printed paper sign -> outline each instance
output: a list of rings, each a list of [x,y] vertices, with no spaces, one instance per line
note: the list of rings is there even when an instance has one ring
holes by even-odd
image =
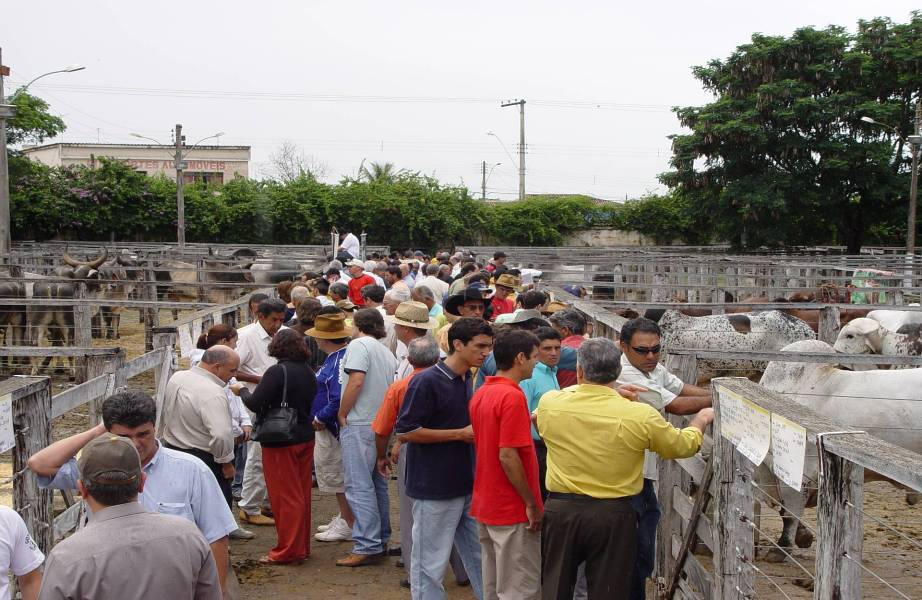
[[[771,442],[771,416],[769,412],[736,394],[721,388],[719,399],[720,423],[721,435],[728,440],[745,456],[756,466],[762,463],[769,449]]]
[[[179,327],[178,328],[180,351],[180,356],[184,358],[188,357],[193,353],[194,345],[191,337],[190,326],[188,325],[184,325]]]
[[[801,491],[806,448],[806,429],[780,415],[772,413],[771,422],[772,468],[775,474],[786,484],[797,491]]]
[[[11,449],[15,446],[15,439],[13,429],[12,406],[12,394],[6,394],[0,398],[0,452],[5,452]]]
[[[213,325],[223,324],[223,316],[221,311],[214,311],[216,312],[212,313],[212,317]]]
[[[198,340],[201,335],[203,323],[201,318],[193,319],[192,326],[192,339],[194,345]]]

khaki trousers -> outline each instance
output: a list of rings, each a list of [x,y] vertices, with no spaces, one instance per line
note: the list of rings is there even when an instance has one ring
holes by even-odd
[[[527,522],[506,526],[486,525],[478,522],[479,538],[481,549],[483,592],[483,600],[539,600],[541,596],[541,548],[540,533],[527,530]]]

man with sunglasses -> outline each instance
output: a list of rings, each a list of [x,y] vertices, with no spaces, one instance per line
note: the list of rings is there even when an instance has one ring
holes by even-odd
[[[645,318],[637,318],[624,323],[620,333],[621,365],[622,369],[617,384],[636,384],[658,394],[658,398],[651,394],[640,394],[638,399],[649,404],[659,411],[680,415],[693,414],[712,405],[711,390],[685,383],[660,364],[661,351],[661,332],[657,323]],[[645,580],[652,572],[654,562],[656,530],[660,515],[660,511],[653,484],[657,479],[657,462],[655,454],[648,451],[645,457],[643,473],[644,481],[642,492],[634,498],[634,508],[638,515],[637,550],[632,582],[630,600],[641,600],[645,598]]]

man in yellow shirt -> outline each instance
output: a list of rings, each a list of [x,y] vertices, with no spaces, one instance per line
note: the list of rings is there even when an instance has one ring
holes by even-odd
[[[621,366],[621,354],[615,342],[602,338],[593,338],[582,344],[577,353],[577,385],[543,395],[535,412],[537,429],[548,449],[546,486],[549,492],[542,534],[542,599],[547,600],[572,599],[579,564],[585,561],[589,599],[628,598],[636,549],[637,518],[630,498],[642,491],[644,450],[652,450],[664,458],[684,458],[698,453],[705,427],[713,420],[713,409],[701,410],[688,427],[680,430],[673,427],[651,406],[623,398],[615,389]]]

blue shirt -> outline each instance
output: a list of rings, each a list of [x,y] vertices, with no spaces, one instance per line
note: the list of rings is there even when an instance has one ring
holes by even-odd
[[[549,391],[555,391],[560,390],[557,379],[557,367],[549,367],[543,363],[537,362],[534,368],[531,378],[520,382],[519,386],[524,393],[527,401],[529,413],[533,413],[537,407],[538,402],[543,394]],[[532,425],[532,438],[539,441],[540,437],[533,423]]]
[[[198,458],[187,453],[165,448],[158,442],[158,450],[148,464],[143,467],[146,478],[143,492],[137,498],[146,511],[183,517],[194,523],[210,545],[238,528],[213,472]],[[54,477],[38,475],[37,480],[41,488],[63,489],[68,490],[76,489],[79,476],[76,458],[72,458],[59,469]]]
[[[421,428],[432,429],[461,429],[471,424],[468,405],[472,395],[470,374],[458,375],[440,360],[436,365],[417,373],[410,382],[399,413],[395,429],[398,434],[408,433]],[[406,492],[408,496],[418,499],[442,500],[463,497],[473,493],[474,453],[473,445],[460,441],[421,444],[408,442],[406,454]]]
[[[486,377],[496,375],[497,369],[495,360],[492,351],[485,360],[477,374],[474,386],[474,390],[478,389],[483,383]],[[555,369],[575,371],[577,360],[577,349],[562,346],[560,358],[558,365]]]
[[[341,399],[340,366],[347,347],[344,347],[328,355],[316,375],[317,381],[317,391],[311,407],[312,418],[315,418],[326,426],[329,432],[338,437],[339,432],[338,413]]]

